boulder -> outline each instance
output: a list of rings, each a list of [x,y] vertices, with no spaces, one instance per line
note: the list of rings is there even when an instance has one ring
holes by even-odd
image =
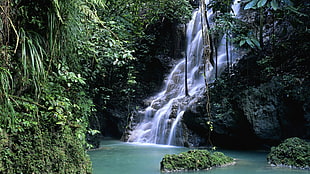
[[[188,150],[190,151],[179,153],[181,154],[171,154],[165,155],[160,164],[160,170],[163,172],[169,172],[184,171],[195,170],[193,171],[202,170],[208,170],[212,168],[213,167],[217,167],[234,164],[234,162],[233,158],[224,155],[223,153],[219,152],[214,152],[212,153],[206,150]]]
[[[310,169],[310,143],[296,137],[292,137],[294,138],[289,138],[287,139],[282,143],[276,147],[272,147],[270,153],[268,154],[267,159],[268,163],[272,165],[273,166],[285,166],[294,168],[309,169]]]

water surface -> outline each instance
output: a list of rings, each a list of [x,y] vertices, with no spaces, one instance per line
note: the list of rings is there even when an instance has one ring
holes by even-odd
[[[140,144],[127,143],[116,140],[104,140],[101,144],[101,149],[99,150],[89,152],[93,165],[93,173],[96,174],[161,174],[160,170],[160,162],[165,154],[173,154],[188,151],[188,148],[162,145]],[[279,167],[272,167],[266,163],[266,158],[267,152],[259,151],[244,151],[222,150],[218,150],[236,159],[236,165],[219,168],[214,168],[208,171],[184,172],[178,172],[175,174],[310,174],[310,170],[302,170]]]

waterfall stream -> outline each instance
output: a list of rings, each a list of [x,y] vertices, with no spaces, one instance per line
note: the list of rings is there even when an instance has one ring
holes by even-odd
[[[159,144],[178,145],[183,146],[184,144],[183,132],[181,120],[186,108],[196,102],[197,98],[203,94],[205,90],[205,77],[209,83],[210,82],[214,81],[216,68],[213,68],[210,64],[204,73],[203,57],[203,47],[201,15],[201,10],[194,10],[191,21],[187,25],[186,37],[187,39],[186,54],[188,62],[187,63],[187,78],[188,92],[189,96],[185,96],[185,57],[177,63],[165,81],[164,89],[159,93],[157,95],[153,96],[149,106],[144,110],[140,112],[141,117],[140,122],[135,125],[130,133],[128,140],[129,142],[150,143]],[[226,65],[225,35],[221,40],[221,44],[219,45],[217,61],[217,70],[219,74],[222,71]],[[208,10],[208,19],[212,15],[212,11]],[[233,9],[238,9],[238,7],[233,7]]]

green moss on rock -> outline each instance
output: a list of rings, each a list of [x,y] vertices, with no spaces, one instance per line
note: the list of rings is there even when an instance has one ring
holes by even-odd
[[[64,126],[56,132],[52,133],[42,127],[39,128],[35,126],[17,134],[10,133],[12,134],[7,133],[4,129],[0,128],[0,174],[52,174],[90,174],[92,171],[90,159],[85,150],[84,144],[85,142],[77,137],[77,131],[72,130],[69,126]]]
[[[191,170],[204,170],[209,169],[213,167],[216,167],[226,165],[233,162],[233,158],[224,155],[224,154],[220,152],[216,152],[212,153],[206,150],[190,150],[190,151],[179,153],[181,154],[169,154],[165,155],[160,164],[161,171],[164,172],[184,171]]]
[[[310,169],[310,143],[307,142],[299,138],[295,137],[287,139],[282,143],[276,147],[272,147],[270,152],[267,157],[267,160],[269,164],[276,166],[286,166],[296,168],[306,169]]]

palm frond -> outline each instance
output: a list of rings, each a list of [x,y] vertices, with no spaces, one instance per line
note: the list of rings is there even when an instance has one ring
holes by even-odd
[[[8,69],[4,68],[5,67],[0,67],[0,125],[5,125],[10,127],[13,124],[14,118],[15,113],[14,115],[15,110],[14,109],[13,104],[10,99],[10,93],[12,92],[13,86],[13,79],[11,74]],[[10,115],[1,115],[4,113],[8,114]]]
[[[59,20],[63,23],[64,23],[63,18],[61,15],[61,9],[60,4],[58,0],[53,0],[53,3],[54,9],[56,13]]]
[[[4,67],[0,67],[0,103],[4,103],[6,102],[4,101],[9,99],[9,94],[13,87],[13,79],[10,72],[5,68]]]
[[[106,7],[105,3],[106,5],[106,0],[86,0],[85,2],[89,4],[95,5],[99,7],[100,8],[105,8]]]
[[[21,27],[20,31],[21,45],[21,59],[23,72],[24,82],[29,82],[30,79],[32,79],[33,84],[35,88],[35,92],[37,96],[40,94],[40,83],[44,81],[46,76],[45,73],[46,72],[44,68],[43,62],[46,55],[43,45],[44,43],[42,38],[39,34],[32,32],[25,32]]]

